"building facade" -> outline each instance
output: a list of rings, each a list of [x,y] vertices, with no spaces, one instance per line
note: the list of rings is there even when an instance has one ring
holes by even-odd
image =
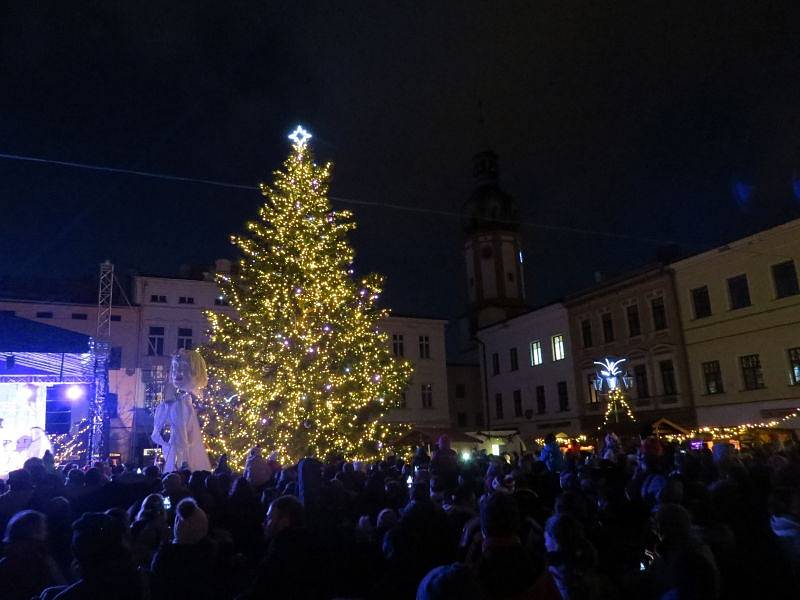
[[[489,429],[517,429],[523,438],[529,441],[549,433],[577,434],[580,430],[579,407],[576,396],[570,327],[567,310],[562,303],[555,303],[479,330],[478,337],[483,346],[481,371],[485,376]]]
[[[447,371],[448,395],[450,418],[450,426],[461,431],[478,431],[484,429],[485,425],[484,415],[486,412],[480,366],[468,363],[448,363],[446,367]]]
[[[208,311],[232,311],[214,283],[212,274],[208,273],[201,279],[174,278],[153,276],[133,276],[131,305],[120,306],[119,297],[115,296],[111,327],[111,355],[109,376],[110,450],[126,458],[139,458],[143,449],[152,447],[152,407],[174,392],[169,381],[169,369],[172,355],[181,348],[192,349],[204,344],[208,338],[208,323],[204,313]],[[391,411],[387,418],[394,421],[446,428],[450,422],[445,361],[444,320],[392,316],[379,324],[395,356],[409,360],[414,368],[414,375],[406,391],[404,407]],[[91,336],[96,334],[97,306],[88,304],[45,302],[7,299],[0,301],[0,311]],[[88,415],[88,402],[73,404],[71,411],[72,422],[77,423]],[[229,261],[218,261],[217,270],[230,269]]]
[[[567,299],[565,303],[568,311],[573,352],[574,376],[577,400],[582,414],[581,429],[586,432],[595,431],[604,421],[606,403],[593,384],[596,374],[596,362],[606,358],[625,359],[622,368],[634,379],[634,388],[628,394],[628,401],[638,422],[651,423],[663,417],[683,426],[695,425],[695,416],[680,316],[671,272],[662,266],[637,271],[625,277],[603,283]]]
[[[785,224],[672,264],[698,418],[700,425],[732,425],[761,422],[779,417],[800,405],[800,288],[798,284],[798,264],[800,260],[800,219]]]

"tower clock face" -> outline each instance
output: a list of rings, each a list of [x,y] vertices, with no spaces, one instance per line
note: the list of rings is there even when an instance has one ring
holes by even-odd
[[[485,245],[481,247],[481,257],[484,259],[491,259],[493,255],[493,250],[491,246],[489,245]]]

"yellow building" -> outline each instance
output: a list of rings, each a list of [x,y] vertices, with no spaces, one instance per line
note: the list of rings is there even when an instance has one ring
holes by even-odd
[[[798,283],[798,264],[800,260],[800,218],[672,264],[688,360],[690,378],[699,425],[729,425],[760,422],[781,417],[800,406],[800,287]],[[792,419],[786,426],[800,428],[800,419]]]

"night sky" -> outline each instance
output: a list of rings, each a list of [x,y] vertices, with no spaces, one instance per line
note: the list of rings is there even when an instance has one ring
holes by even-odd
[[[637,3],[491,2],[170,2],[9,2],[0,9],[0,152],[251,185],[269,179],[289,151],[285,135],[299,122],[311,129],[317,158],[335,162],[332,193],[338,197],[455,213],[451,215],[334,203],[354,210],[359,227],[353,238],[359,272],[378,270],[388,277],[386,301],[397,313],[452,317],[463,310],[466,297],[459,210],[472,188],[471,155],[490,146],[500,155],[502,185],[521,205],[529,300],[535,305],[591,284],[595,271],[612,274],[651,261],[661,243],[678,243],[685,251],[696,251],[800,215],[791,181],[800,175],[800,38],[795,3],[673,3],[654,12]],[[227,239],[257,213],[258,192],[0,159],[0,278],[75,278],[94,274],[101,259],[111,258],[119,272],[177,273],[181,264],[206,264],[233,251]],[[748,198],[731,193],[734,183],[754,188]]]

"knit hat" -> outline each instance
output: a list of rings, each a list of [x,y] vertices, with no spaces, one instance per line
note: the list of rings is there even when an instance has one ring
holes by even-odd
[[[186,498],[178,504],[176,515],[174,531],[174,543],[183,544],[194,544],[200,541],[206,537],[208,533],[208,520],[206,514],[197,504],[193,498]]]
[[[249,452],[245,464],[244,476],[252,486],[259,487],[268,483],[272,477],[273,473],[266,459],[262,458],[260,447],[253,447]]]
[[[483,597],[477,578],[471,569],[458,563],[450,565],[440,566],[433,569],[422,579],[417,590],[416,600],[434,600],[456,598],[464,600],[478,600]]]

